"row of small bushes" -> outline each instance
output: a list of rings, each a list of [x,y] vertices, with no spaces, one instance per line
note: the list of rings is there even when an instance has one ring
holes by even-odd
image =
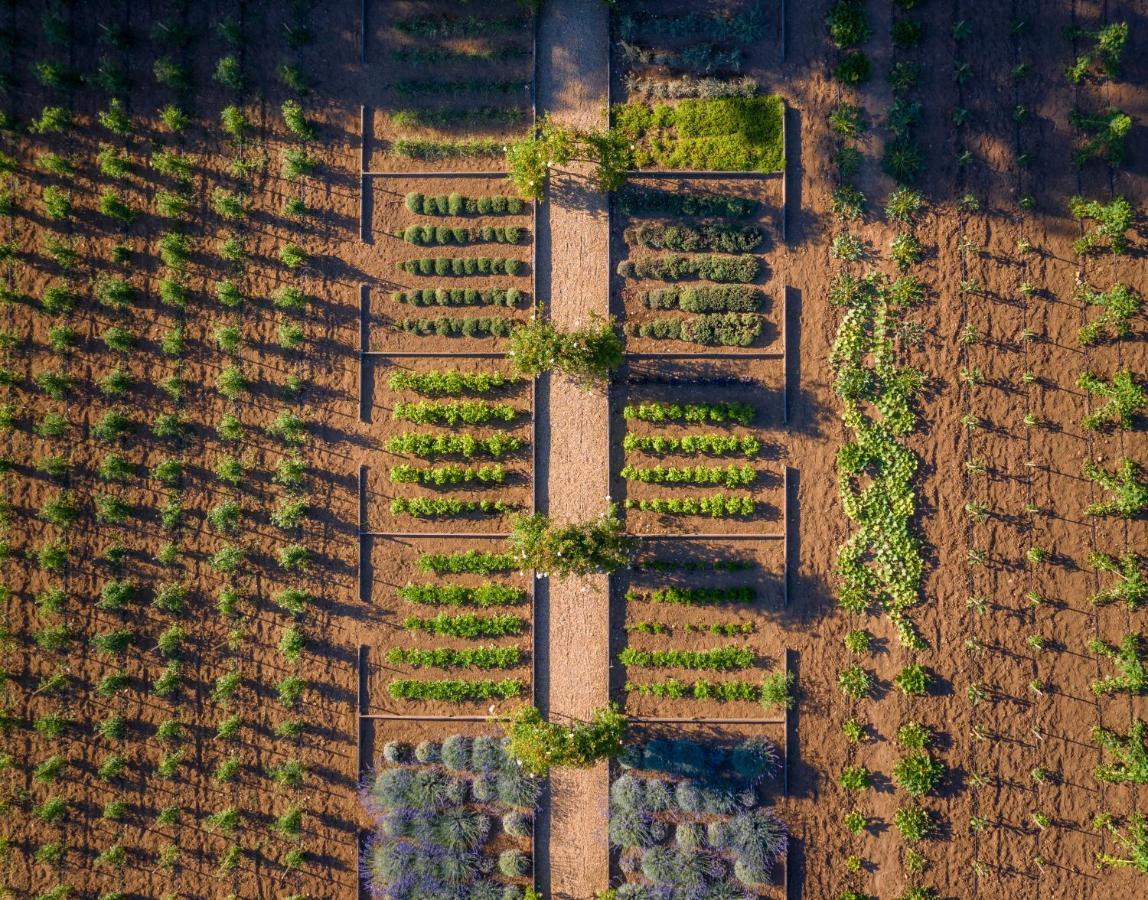
[[[478,455],[500,458],[520,450],[524,444],[522,439],[502,431],[496,431],[487,438],[477,438],[469,434],[447,434],[408,432],[389,438],[386,443],[387,452],[429,459],[437,457],[450,456],[469,458]]]
[[[759,207],[759,203],[756,199],[717,193],[666,190],[657,188],[646,188],[630,184],[617,194],[618,209],[625,215],[654,214],[677,216],[744,218],[754,215]]]
[[[636,405],[630,404],[623,408],[623,417],[627,420],[635,420],[660,424],[668,422],[682,422],[692,424],[724,424],[735,423],[748,426],[752,421],[756,410],[752,405],[738,401],[683,404],[664,402],[649,402]]]
[[[453,427],[461,424],[472,425],[480,425],[494,421],[511,422],[519,415],[519,411],[512,405],[505,403],[493,403],[483,400],[466,400],[464,401],[434,401],[400,402],[395,404],[392,415],[395,420],[406,421],[422,425],[439,425]]]
[[[406,602],[422,605],[473,606],[483,607],[516,605],[526,601],[527,595],[524,590],[506,585],[488,582],[477,587],[469,587],[452,584],[429,584],[419,585],[409,584],[398,589],[398,597]]]
[[[623,450],[657,455],[676,454],[699,454],[714,455],[737,454],[752,458],[761,451],[761,442],[752,435],[732,435],[710,434],[676,437],[639,435],[628,433],[623,440]]]
[[[452,159],[495,157],[503,155],[504,142],[490,139],[484,140],[451,140],[411,139],[405,138],[394,141],[393,150],[398,156],[421,161],[438,161]]]
[[[461,500],[453,498],[393,498],[389,508],[393,515],[408,515],[417,518],[451,517],[474,513],[489,515],[501,515],[518,509],[519,504],[496,500]]]
[[[510,554],[470,550],[453,553],[430,553],[420,555],[416,563],[420,570],[438,575],[453,574],[468,574],[489,575],[516,571],[520,566],[518,560]]]
[[[685,75],[667,80],[645,77],[631,71],[625,78],[625,85],[628,92],[647,100],[711,99],[726,97],[751,97],[758,93],[759,85],[756,79],[747,76],[737,78],[697,77]]]
[[[686,682],[673,678],[659,682],[643,683],[626,682],[625,688],[627,692],[664,699],[677,699],[690,698],[700,700],[743,701],[757,701],[761,699],[762,693],[761,686],[750,682],[738,680],[716,682],[704,679]]]
[[[687,498],[674,498],[626,499],[625,508],[670,515],[706,515],[716,519],[735,516],[752,516],[756,509],[755,501],[749,497],[729,497],[719,494],[710,496]]]
[[[760,310],[766,296],[758,289],[742,285],[725,285],[721,286],[710,286],[656,289],[645,293],[644,301],[647,308],[662,310],[679,309],[685,312],[704,313],[733,312],[755,312]]]
[[[483,394],[518,385],[522,380],[519,376],[496,371],[474,372],[466,372],[451,370],[423,372],[397,371],[391,374],[389,381],[390,389],[396,391],[407,390],[426,395],[456,395],[466,393]]]
[[[391,299],[396,303],[415,306],[479,306],[484,305],[495,306],[516,307],[526,295],[518,288],[500,289],[438,289],[419,289],[411,291],[396,291],[391,293]]]
[[[409,617],[404,620],[404,629],[425,632],[435,635],[469,639],[482,638],[494,638],[523,634],[528,622],[520,616],[505,614],[486,616],[468,613],[456,615],[441,613],[433,618]]]
[[[737,73],[741,71],[743,56],[741,48],[727,48],[708,43],[695,43],[679,50],[664,48],[645,47],[626,41],[620,41],[618,45],[624,64],[628,66],[642,65],[647,66],[658,66],[704,74],[715,72]]]
[[[392,699],[401,700],[424,700],[462,702],[498,699],[512,699],[519,696],[525,687],[520,679],[486,680],[471,681],[450,679],[423,681],[408,679],[396,679],[389,684],[388,692]]]
[[[527,264],[521,260],[497,257],[445,257],[439,256],[408,259],[396,263],[397,269],[412,275],[427,276],[465,276],[518,275]]]
[[[619,652],[619,660],[623,665],[642,668],[683,668],[687,669],[727,671],[744,669],[752,665],[755,657],[753,651],[747,648],[729,647],[701,651],[669,650],[643,651],[628,647]]]
[[[529,55],[529,48],[518,44],[511,43],[469,50],[441,46],[413,45],[392,50],[391,57],[396,62],[420,64],[427,64],[457,62],[503,62],[524,59]]]
[[[626,260],[619,263],[616,271],[620,276],[637,280],[650,279],[669,281],[679,281],[694,278],[721,283],[752,283],[760,274],[760,264],[757,258],[748,256],[730,257],[700,255],[696,256],[668,256]]]
[[[411,108],[397,110],[390,115],[392,124],[398,128],[420,127],[425,128],[444,129],[468,125],[512,125],[522,122],[526,113],[520,106],[497,106],[483,105],[460,108]]]
[[[753,4],[732,15],[721,12],[693,12],[683,15],[672,12],[659,13],[641,12],[627,13],[618,17],[616,26],[618,35],[624,40],[628,41],[643,35],[659,35],[669,37],[708,38],[722,43],[751,44],[762,36],[765,25],[765,12],[759,4]]]
[[[442,466],[420,467],[409,465],[392,466],[390,473],[391,483],[402,484],[418,484],[431,487],[441,487],[475,483],[486,484],[504,484],[508,475],[503,465],[483,465],[478,467],[462,466],[449,464]]]
[[[466,16],[425,14],[403,18],[394,19],[391,25],[396,31],[407,36],[427,40],[440,40],[450,38],[463,38],[486,37],[502,34],[525,27],[531,20],[525,16],[508,16],[498,17],[471,15]]]
[[[677,572],[735,572],[744,571],[754,568],[757,564],[754,560],[742,558],[698,559],[685,559],[652,557],[636,560],[631,567],[638,571]]]
[[[710,634],[728,637],[749,635],[755,631],[755,626],[751,623],[711,623],[703,625],[688,623],[673,626],[660,622],[641,621],[636,623],[626,625],[624,630],[643,634],[666,635],[670,634],[674,627],[688,633],[697,633]]]
[[[474,668],[483,669],[514,668],[522,663],[522,651],[516,647],[486,647],[457,650],[447,648],[421,649],[391,648],[386,655],[387,662],[393,665],[404,665],[416,668]]]
[[[424,225],[410,225],[403,231],[403,237],[406,242],[415,245],[466,245],[474,243],[494,243],[517,244],[527,231],[517,226],[501,227],[486,226],[473,228]]]
[[[742,586],[731,588],[693,588],[671,587],[661,588],[653,591],[627,590],[626,601],[639,601],[691,606],[730,603],[752,603],[757,595],[752,587]]]
[[[625,240],[648,249],[686,252],[747,253],[758,247],[764,239],[764,233],[757,225],[733,226],[718,224],[709,224],[693,226],[652,223],[643,223],[625,230]]]
[[[756,470],[752,465],[718,467],[698,465],[691,467],[640,467],[626,464],[621,471],[621,477],[626,480],[657,484],[721,485],[730,488],[742,487],[753,483],[756,478]]]
[[[517,197],[500,195],[476,197],[466,196],[456,192],[448,195],[428,195],[417,192],[408,192],[405,197],[406,208],[414,214],[433,216],[496,215],[522,215],[527,209],[526,202]]]
[[[461,317],[455,318],[442,316],[434,318],[404,318],[398,323],[401,330],[410,334],[422,336],[434,335],[444,337],[509,337],[515,324],[512,319],[499,317]]]
[[[445,94],[451,95],[465,93],[508,93],[522,89],[522,81],[512,80],[472,79],[447,80],[433,79],[405,79],[394,82],[391,86],[396,93],[403,96]]]
[[[761,335],[763,324],[760,316],[750,313],[722,313],[718,314],[704,314],[696,318],[661,318],[639,323],[630,323],[628,330],[632,336],[662,340],[674,340],[709,346],[726,346],[749,347]]]

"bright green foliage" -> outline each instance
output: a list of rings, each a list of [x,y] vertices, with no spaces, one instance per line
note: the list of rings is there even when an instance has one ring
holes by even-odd
[[[1091,685],[1092,692],[1098,696],[1113,693],[1143,694],[1148,684],[1148,673],[1145,669],[1145,649],[1140,635],[1130,632],[1122,641],[1119,648],[1099,639],[1089,642],[1088,649],[1093,653],[1110,660],[1118,671],[1119,675],[1094,681]]]
[[[911,529],[917,501],[911,485],[917,469],[917,457],[897,439],[911,432],[918,424],[914,403],[924,387],[920,371],[900,363],[895,327],[916,298],[883,276],[871,274],[835,289],[834,301],[847,308],[833,347],[831,360],[837,373],[835,388],[842,401],[844,421],[855,437],[838,452],[839,489],[846,515],[859,527],[840,549],[838,559],[841,604],[856,611],[875,605],[885,610],[896,626],[902,643],[917,649],[923,645],[904,612],[919,601],[923,564],[919,540]]]
[[[615,105],[610,112],[614,128],[633,145],[634,164],[639,167],[656,166],[673,169],[774,172],[784,170],[785,154],[782,139],[783,101],[776,95],[711,99],[685,100],[673,106],[661,103],[652,106],[639,102]]]
[[[1086,514],[1095,516],[1112,515],[1130,519],[1148,507],[1148,484],[1143,479],[1139,465],[1129,458],[1125,457],[1112,472],[1089,460],[1084,467],[1084,474],[1109,492],[1110,496],[1107,500],[1090,505],[1086,510]]]
[[[543,776],[553,767],[588,768],[601,759],[612,759],[621,754],[626,727],[626,718],[614,707],[596,709],[590,721],[570,724],[557,724],[546,721],[535,707],[523,707],[504,725],[509,739],[507,752],[527,773]]]
[[[1114,581],[1091,597],[1089,601],[1095,605],[1102,605],[1113,602],[1122,601],[1131,609],[1137,609],[1148,600],[1148,580],[1142,560],[1137,554],[1131,552],[1125,553],[1119,558],[1095,551],[1089,558],[1089,564],[1100,572],[1108,573],[1114,576]]]
[[[1088,201],[1081,197],[1073,197],[1069,202],[1070,214],[1083,221],[1095,223],[1074,244],[1074,250],[1080,254],[1086,254],[1106,244],[1113,254],[1120,255],[1126,251],[1128,244],[1126,233],[1134,224],[1137,215],[1131,203],[1121,195],[1106,203],[1094,200]]]
[[[1082,420],[1083,427],[1092,430],[1098,430],[1104,423],[1113,422],[1122,430],[1131,430],[1134,418],[1148,403],[1148,393],[1135,380],[1130,370],[1126,369],[1115,373],[1110,381],[1087,371],[1081,374],[1076,383],[1091,394],[1101,397],[1107,401],[1101,408],[1085,416]]]
[[[1079,341],[1082,345],[1089,346],[1103,339],[1113,339],[1127,337],[1132,333],[1132,319],[1140,313],[1144,299],[1133,289],[1124,283],[1116,283],[1106,292],[1101,292],[1086,285],[1081,286],[1078,296],[1085,304],[1101,307],[1102,313],[1080,329]]]
[[[1148,736],[1148,724],[1136,718],[1132,723],[1126,736],[1102,727],[1093,728],[1092,738],[1113,759],[1097,767],[1095,771],[1096,777],[1103,782],[1114,783],[1148,784],[1148,746],[1145,741]]]
[[[1142,874],[1148,874],[1148,818],[1139,813],[1133,813],[1128,819],[1127,834],[1122,833],[1110,821],[1107,826],[1114,837],[1128,855],[1124,857],[1101,853],[1097,854],[1097,866],[1124,867],[1133,866]]]

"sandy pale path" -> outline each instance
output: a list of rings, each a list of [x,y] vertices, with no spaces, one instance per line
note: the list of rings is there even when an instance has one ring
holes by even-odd
[[[549,199],[539,213],[538,291],[556,324],[567,327],[588,322],[592,312],[604,316],[608,313],[609,238],[606,199],[596,191],[588,168],[574,165],[551,175]],[[604,511],[608,491],[607,406],[604,394],[581,391],[559,377],[545,380],[539,398],[545,406],[541,420],[550,425],[539,451],[540,508],[559,521],[589,518]],[[609,623],[605,577],[551,582],[547,591],[546,640],[540,651],[548,656],[540,701],[552,719],[583,718],[608,701]],[[601,0],[552,0],[543,6],[538,35],[538,108],[557,122],[581,128],[602,127],[608,80],[608,10]],[[539,861],[540,882],[547,897],[588,900],[608,885],[607,810],[608,785],[605,765],[591,770],[554,773],[551,784],[548,858]]]

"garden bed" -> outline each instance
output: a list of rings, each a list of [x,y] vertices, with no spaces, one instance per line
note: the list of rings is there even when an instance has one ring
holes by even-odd
[[[388,3],[385,14],[379,16],[366,52],[381,87],[378,106],[371,111],[367,141],[367,169],[373,171],[500,171],[505,168],[504,147],[508,139],[525,134],[533,123],[534,22],[526,8],[483,0],[461,8],[453,4],[408,2]]]
[[[370,538],[364,548],[370,591],[372,634],[368,652],[367,713],[427,716],[486,716],[493,711],[506,711],[532,699],[533,644],[532,582],[529,574],[500,567],[486,574],[428,569],[425,556],[441,554],[502,554],[506,542],[496,539],[400,539]],[[429,682],[460,682],[462,687],[440,689],[463,699],[427,694]],[[448,650],[454,659],[447,661],[411,657],[411,651]],[[488,658],[477,663],[458,656],[478,650]],[[492,659],[491,648],[500,656],[509,652],[513,659]]]
[[[421,723],[416,727],[394,721],[377,723],[373,731],[379,745],[372,772],[363,789],[364,802],[373,815],[376,827],[364,850],[363,867],[369,884],[379,894],[398,892],[415,881],[452,897],[465,890],[467,896],[506,900],[520,898],[533,883],[533,817],[543,785],[540,780],[526,775],[502,752],[502,736],[488,726],[451,723]],[[422,832],[418,824],[431,826]]]
[[[785,550],[782,541],[650,540],[641,541],[636,563],[615,578],[611,644],[615,661],[614,692],[628,714],[638,717],[700,720],[737,719],[780,719],[784,709],[762,703],[759,692],[764,678],[784,670],[785,640],[779,624],[785,605]]]
[[[711,896],[783,897],[789,830],[773,805],[781,798],[784,743],[755,730],[641,728],[631,739],[611,782],[610,839],[615,849],[619,900],[631,900],[654,895],[651,889],[672,887],[691,895],[707,889]]]
[[[735,534],[781,534],[785,507],[783,441],[780,434],[784,397],[782,367],[779,360],[756,360],[739,366],[727,361],[690,361],[644,360],[629,363],[625,378],[612,393],[613,476],[612,497],[622,504],[630,533]]]
[[[636,178],[613,200],[611,293],[622,324],[629,353],[782,352],[784,285],[774,278],[767,257],[777,248],[781,219],[781,186],[778,180],[759,179],[747,180]]]
[[[366,529],[387,532],[509,532],[511,514],[531,512],[533,493],[533,380],[513,378],[506,361],[494,359],[402,359],[375,357],[366,362],[371,393],[370,431],[379,448],[368,471],[366,486]],[[420,501],[432,501],[440,506],[453,503],[480,504],[480,508],[443,509],[419,508]],[[485,391],[475,390],[491,377],[505,385]],[[443,381],[466,383],[469,387],[433,387]]]
[[[371,323],[369,349],[393,352],[487,352],[498,349],[514,323],[530,317],[533,304],[533,207],[514,198],[507,181],[495,178],[448,180],[373,178],[366,182],[371,193],[373,254],[380,274],[371,291]]]

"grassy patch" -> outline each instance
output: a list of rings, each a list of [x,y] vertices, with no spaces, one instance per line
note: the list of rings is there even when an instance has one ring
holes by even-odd
[[[656,166],[672,169],[775,172],[784,169],[784,150],[782,138],[783,101],[777,96],[758,96],[683,101],[675,105],[661,103],[653,105],[637,102],[615,105],[612,111],[613,125],[633,141],[635,162],[638,167]]]

